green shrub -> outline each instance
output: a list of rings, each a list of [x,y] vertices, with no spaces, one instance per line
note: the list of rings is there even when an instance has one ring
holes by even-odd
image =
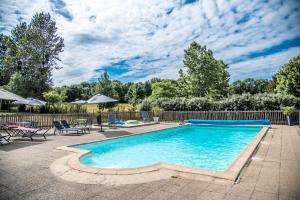
[[[151,103],[149,99],[144,99],[138,107],[138,110],[143,111],[150,111],[152,108]]]
[[[282,110],[284,115],[289,116],[295,113],[296,112],[296,108],[293,106],[284,106],[286,107],[282,107]]]
[[[162,110],[157,106],[156,106],[154,107],[153,107],[151,111],[154,113],[154,116],[159,116],[159,115]]]
[[[140,110],[151,110],[152,108],[157,106],[166,111],[201,111],[216,110],[214,111],[223,110],[233,111],[236,110],[280,110],[281,107],[292,105],[298,110],[300,107],[300,99],[293,96],[284,96],[273,94],[259,94],[255,95],[247,94],[240,95],[234,95],[227,98],[216,101],[206,98],[185,98],[181,97],[171,98],[161,98],[153,100],[149,99],[145,99],[140,105]]]

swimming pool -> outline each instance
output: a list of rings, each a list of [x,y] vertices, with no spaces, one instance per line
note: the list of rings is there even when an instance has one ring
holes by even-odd
[[[202,168],[210,170],[226,170],[261,130],[263,126],[209,126],[187,125],[174,128],[151,132],[151,133],[142,134],[86,144],[72,146],[70,147],[89,151],[91,152],[80,157],[80,162],[85,165],[93,167],[118,169],[143,167],[157,163],[165,163],[178,165],[195,168]]]

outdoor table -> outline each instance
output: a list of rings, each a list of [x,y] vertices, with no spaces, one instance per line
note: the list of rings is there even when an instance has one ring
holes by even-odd
[[[87,125],[87,119],[76,119],[71,123],[75,126],[74,127],[78,126],[79,127],[86,127]]]

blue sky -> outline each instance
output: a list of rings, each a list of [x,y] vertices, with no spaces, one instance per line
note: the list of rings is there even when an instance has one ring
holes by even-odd
[[[34,13],[44,11],[50,13],[57,23],[58,32],[65,40],[65,49],[61,56],[61,70],[55,71],[53,80],[55,85],[71,84],[96,80],[104,70],[108,71],[113,79],[117,79],[124,82],[131,81],[144,81],[154,77],[174,79],[178,78],[178,71],[182,66],[183,52],[193,40],[213,50],[216,58],[224,60],[229,66],[229,71],[231,75],[231,81],[250,77],[257,78],[269,78],[285,63],[290,59],[300,54],[300,3],[296,0],[267,0],[261,1],[255,0],[251,1],[237,0],[228,1],[224,0],[205,0],[201,1],[191,0],[129,0],[125,1],[117,0],[14,0],[0,0],[0,31],[6,34],[20,21],[29,22]]]

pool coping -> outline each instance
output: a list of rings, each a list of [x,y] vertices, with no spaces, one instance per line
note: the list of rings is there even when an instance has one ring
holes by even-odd
[[[122,169],[114,169],[100,168],[83,165],[80,161],[80,157],[89,153],[91,151],[74,148],[72,146],[75,145],[58,147],[57,149],[63,150],[74,153],[70,158],[66,164],[72,169],[93,174],[104,175],[132,175],[150,172],[157,171],[163,169],[172,170],[177,172],[208,176],[210,177],[224,179],[234,182],[236,181],[241,171],[255,151],[258,146],[260,142],[267,133],[270,126],[264,126],[252,141],[240,154],[231,164],[227,169],[223,171],[219,170],[212,170],[200,168],[195,168],[173,164],[165,163],[157,163],[143,167]],[[109,140],[143,134],[149,133],[154,131],[139,133],[123,136],[105,139],[99,141],[104,141]],[[86,143],[79,143],[81,144],[94,143],[92,142],[88,142]],[[98,140],[94,142],[99,142]]]

